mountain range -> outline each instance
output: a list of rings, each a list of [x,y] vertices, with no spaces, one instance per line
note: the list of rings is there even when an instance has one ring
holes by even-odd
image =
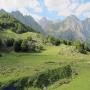
[[[89,18],[84,20],[79,20],[76,16],[72,15],[70,16],[69,16],[64,20],[63,21],[59,20],[55,21],[56,20],[52,21],[45,19],[47,18],[42,18],[39,22],[39,23],[45,31],[47,33],[50,35],[52,35],[58,38],[60,38],[70,40],[76,40],[85,41],[89,41],[90,39],[90,19]]]
[[[14,12],[9,13],[15,18],[25,25],[25,26],[29,26],[33,28],[35,30],[46,35],[51,35],[57,38],[59,38],[69,40],[77,40],[90,42],[90,19],[88,18],[84,20],[79,20],[76,16],[72,15],[67,17],[62,21],[63,20],[48,20],[48,19],[44,17],[40,20],[39,19],[39,23],[35,21],[33,17],[29,15],[30,16],[24,15],[18,11],[14,11]]]

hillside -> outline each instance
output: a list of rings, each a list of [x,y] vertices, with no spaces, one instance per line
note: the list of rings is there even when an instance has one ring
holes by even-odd
[[[2,10],[0,12],[0,31],[3,31],[9,29],[17,33],[22,33],[30,31],[30,32],[34,32],[34,30],[30,27],[28,25],[28,27],[23,24],[12,16],[6,12]]]
[[[24,15],[18,11],[13,11],[15,12],[10,13],[11,15],[21,22],[27,26],[30,26],[31,27],[38,32],[40,32],[44,34],[44,31],[40,25],[36,22],[32,16],[28,15]]]

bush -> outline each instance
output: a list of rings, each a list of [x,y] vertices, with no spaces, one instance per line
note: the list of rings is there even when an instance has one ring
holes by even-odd
[[[26,38],[28,39],[26,40],[32,41],[32,37],[30,36]]]
[[[0,57],[2,57],[2,54],[0,54]]]
[[[14,51],[19,52],[41,52],[39,51],[43,50],[43,46],[38,44],[36,41],[32,40],[30,41],[26,39],[27,40],[19,40],[14,42]]]
[[[86,43],[81,43],[80,41],[76,41],[75,43],[74,41],[74,46],[75,44],[76,48],[80,53],[87,54],[87,51],[89,51],[89,49]]]
[[[28,50],[27,40],[23,40],[21,44],[21,49],[23,52],[27,52]]]
[[[14,44],[14,51],[19,52],[21,51],[21,46],[22,40],[17,40],[19,41],[15,41]]]
[[[57,46],[60,45],[60,40],[51,36],[48,36],[47,38],[47,42],[52,44],[53,45]],[[46,42],[45,39],[44,42]]]
[[[35,52],[41,52],[42,49],[43,51],[43,46],[39,45],[37,46],[35,46]]]
[[[67,45],[67,41],[65,40],[63,40],[62,43],[66,45]]]
[[[72,41],[66,40],[62,40],[62,43],[66,45],[70,45],[68,46],[72,45]]]
[[[72,75],[72,70],[70,65],[69,65],[55,69],[51,70],[49,70],[46,72],[44,72],[38,75],[36,83],[36,86],[40,88],[43,88],[43,86],[47,87],[49,85],[59,80],[59,79],[70,78]]]
[[[1,87],[0,90],[7,90],[8,87],[8,90],[14,90],[13,86],[14,88],[15,86],[15,90],[24,90],[26,86],[27,88],[28,86],[31,87],[36,87],[42,89],[44,88],[42,87],[46,87],[49,86],[49,85],[54,83],[55,82],[59,80],[64,80],[62,84],[61,82],[60,85],[61,85],[68,82],[69,79],[72,78],[72,69],[70,65],[66,65],[66,66],[59,67],[55,69],[53,69],[46,71],[40,73],[39,71],[39,73],[34,75],[30,77],[26,77],[22,78],[19,79],[14,81],[10,81],[9,84],[6,85],[6,87],[4,86]]]
[[[7,38],[9,39],[5,40],[5,43],[7,47],[12,47],[14,43],[14,39],[12,38]]]
[[[0,49],[2,46],[2,40],[0,38]]]
[[[60,40],[59,39],[55,39],[52,43],[53,45],[58,46],[60,45]]]

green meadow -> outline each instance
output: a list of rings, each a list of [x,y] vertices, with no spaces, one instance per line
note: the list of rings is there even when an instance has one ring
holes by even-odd
[[[38,73],[38,72],[42,72],[48,69],[52,69],[57,68],[61,66],[66,64],[73,63],[73,66],[76,71],[77,71],[78,75],[76,77],[72,78],[72,80],[67,84],[60,85],[60,81],[58,81],[49,86],[48,85],[48,90],[89,90],[90,88],[89,81],[90,83],[90,56],[89,52],[87,55],[82,54],[75,52],[76,53],[77,53],[77,55],[73,55],[70,50],[73,48],[74,47],[72,47],[68,49],[69,51],[63,53],[62,51],[63,55],[58,53],[63,49],[62,48],[67,50],[67,46],[64,45],[58,46],[57,47],[53,46],[45,46],[45,51],[44,51],[40,53],[17,53],[13,52],[6,54],[8,53],[3,53],[2,55],[4,56],[0,57],[0,82],[4,84],[6,84],[11,81],[13,80],[13,81],[18,79],[22,77],[22,78],[25,77],[34,75]],[[38,90],[38,88],[36,88],[32,87],[31,89],[30,87],[30,90]],[[69,52],[68,54],[66,53]],[[53,62],[51,63],[48,62]],[[29,90],[29,87],[28,89]]]

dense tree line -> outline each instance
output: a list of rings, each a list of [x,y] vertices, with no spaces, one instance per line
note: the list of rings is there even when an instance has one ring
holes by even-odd
[[[51,36],[47,36],[43,41],[45,44],[50,43],[52,45],[59,46],[61,44],[72,46],[75,46],[76,48],[80,53],[87,54],[87,52],[90,52],[90,48],[88,46],[86,42],[81,42],[77,40],[78,41],[72,41],[59,39]]]
[[[57,38],[56,38],[52,36],[46,36],[48,37],[44,38],[43,43],[48,44],[46,43],[50,43],[52,45],[59,46],[60,44],[71,45],[73,44],[73,42],[68,40],[64,40]]]

